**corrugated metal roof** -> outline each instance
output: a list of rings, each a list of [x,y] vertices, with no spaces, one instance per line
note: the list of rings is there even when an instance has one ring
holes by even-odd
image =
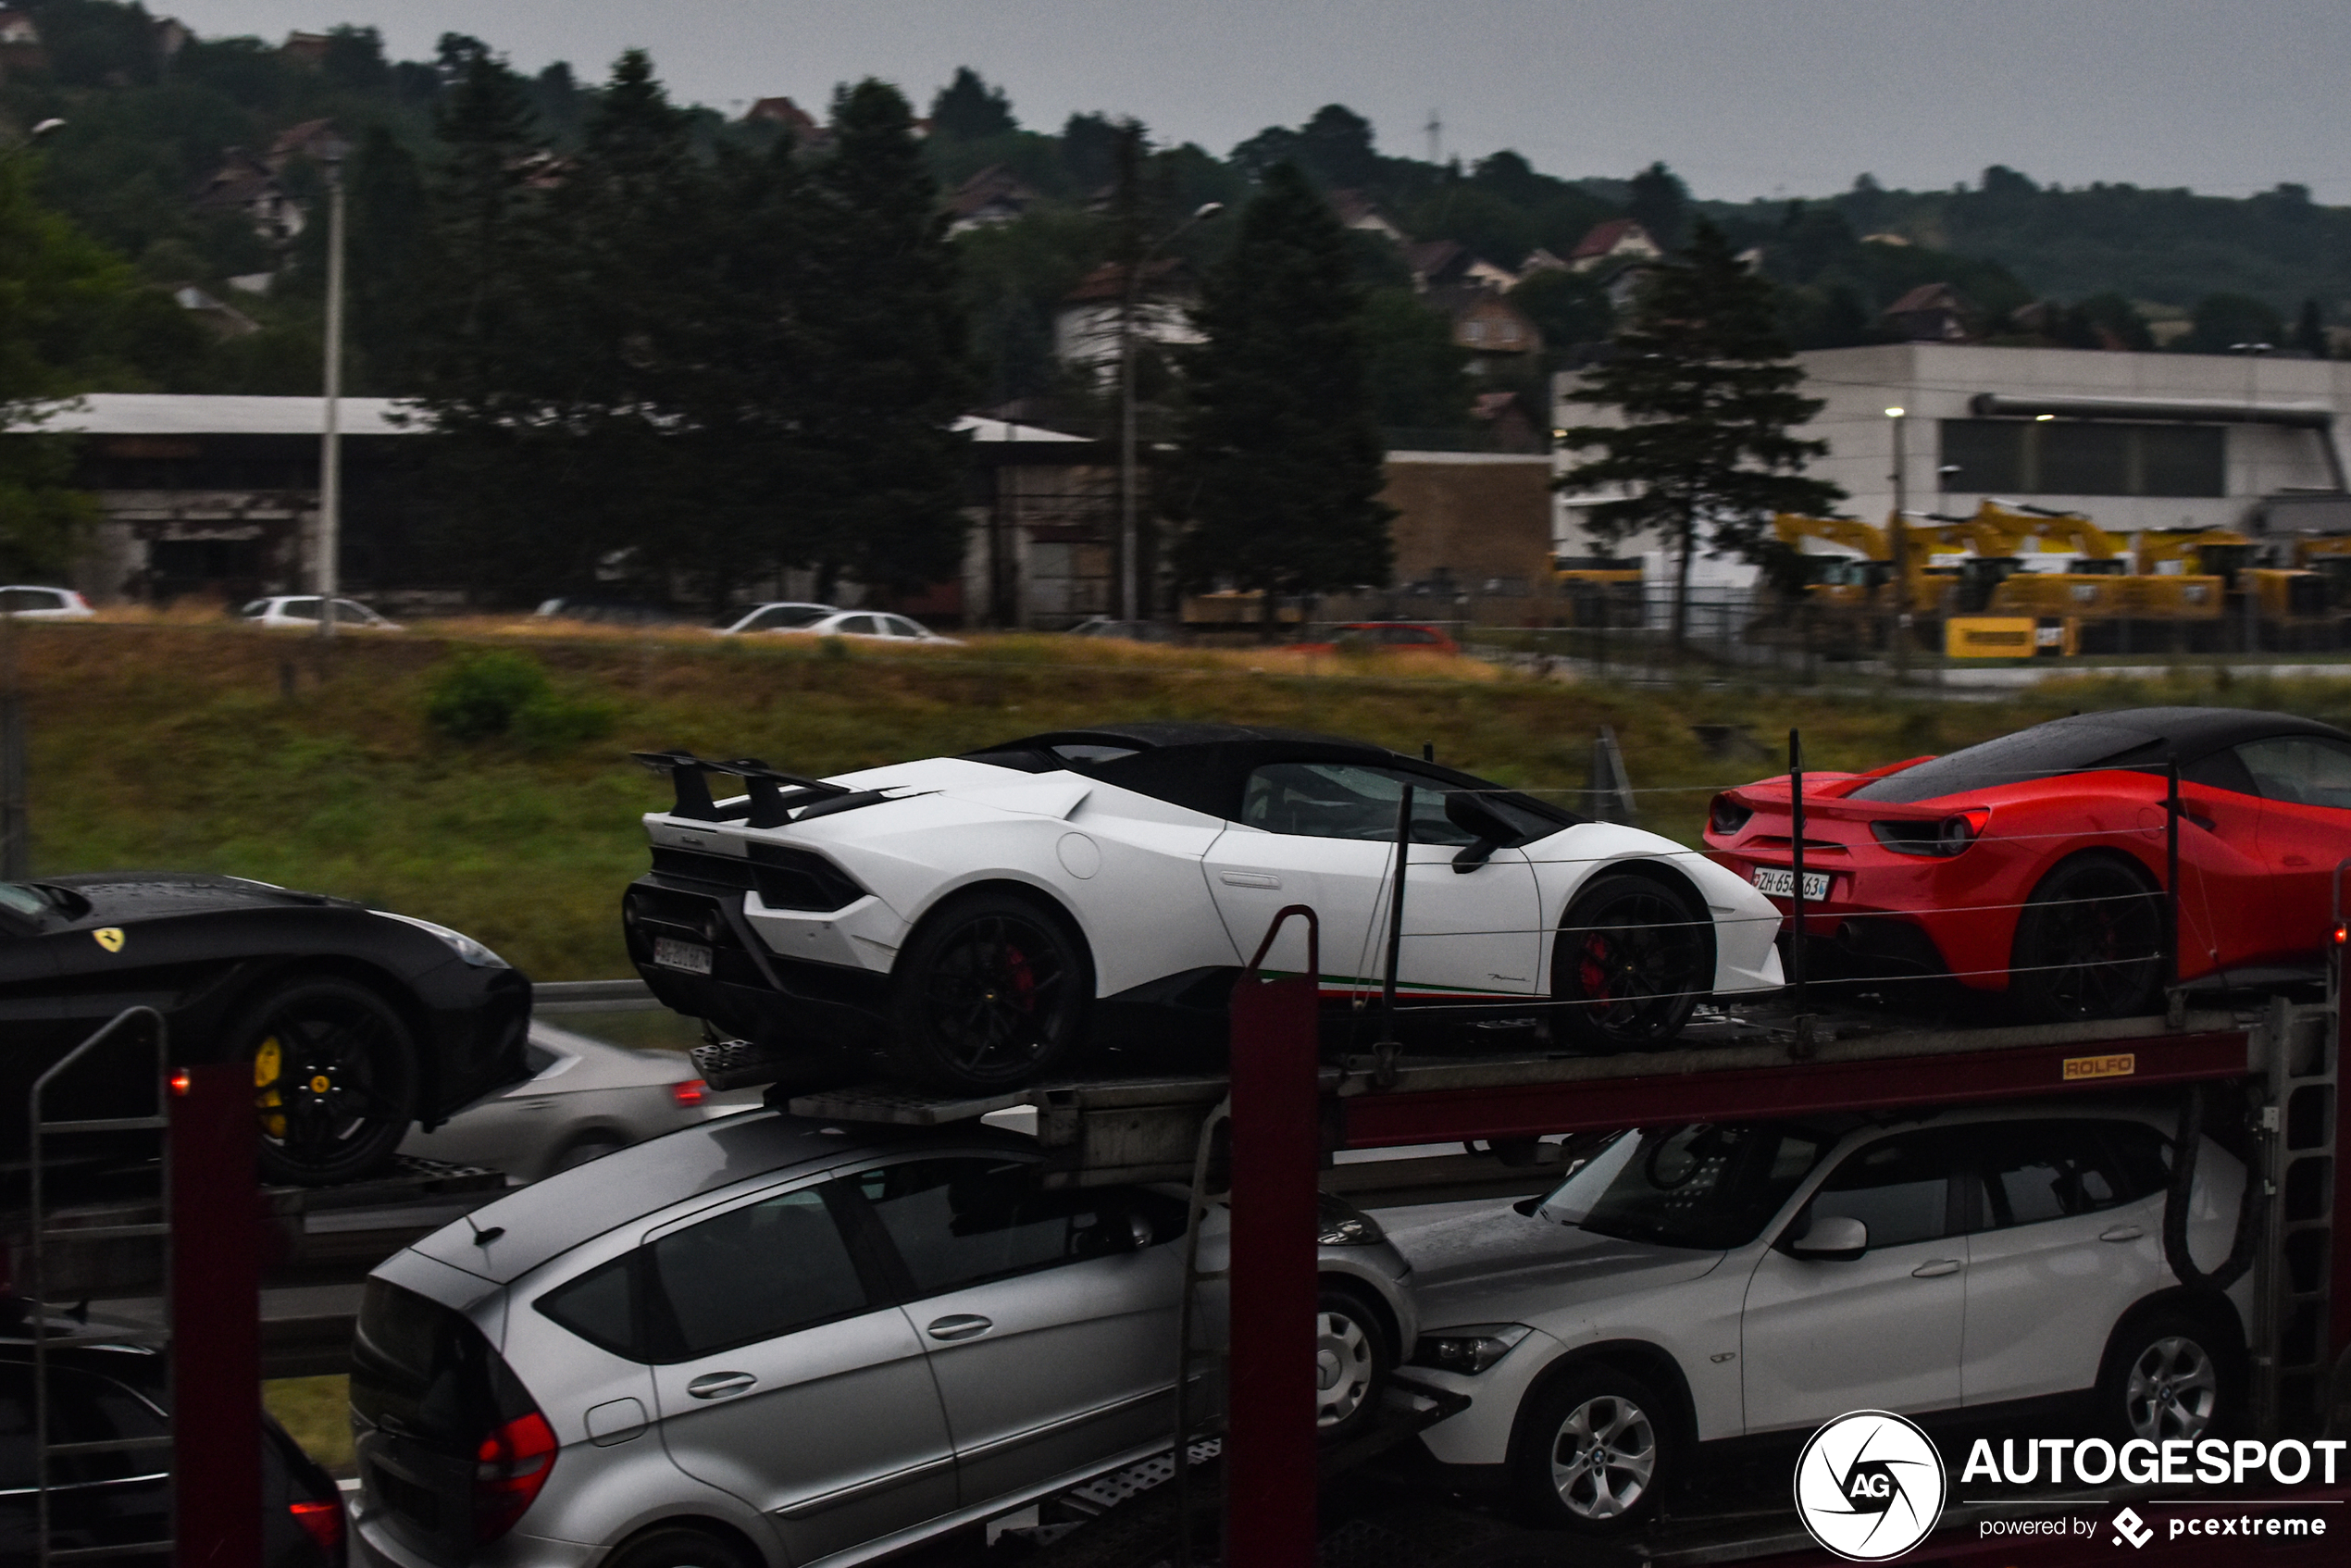
[[[317,435],[324,426],[322,397],[143,393],[92,393],[57,406],[39,428],[52,432],[111,435]],[[428,433],[420,419],[396,423],[396,416],[414,407],[404,400],[378,397],[345,397],[339,400],[339,422],[342,434],[366,437]],[[1085,438],[1049,429],[966,416],[953,427],[981,442],[1082,442]]]

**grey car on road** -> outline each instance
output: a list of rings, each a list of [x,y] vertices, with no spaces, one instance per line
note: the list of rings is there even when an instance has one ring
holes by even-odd
[[[362,1561],[411,1567],[756,1568],[861,1562],[1003,1512],[1165,1448],[1171,1437],[1187,1203],[1176,1188],[1047,1186],[1035,1139],[994,1127],[851,1128],[756,1110],[672,1133],[522,1188],[392,1257],[368,1280],[354,1349],[352,1410],[362,1489],[355,1533]],[[1321,1219],[1320,1416],[1341,1431],[1375,1403],[1386,1371],[1419,1331],[1402,1280],[1410,1269],[1368,1217],[1328,1199]],[[1222,1264],[1222,1228],[1203,1225],[1201,1264]]]

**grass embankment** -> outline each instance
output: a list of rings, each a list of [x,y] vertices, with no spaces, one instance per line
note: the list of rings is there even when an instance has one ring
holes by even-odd
[[[312,640],[216,625],[23,625],[18,629],[31,733],[31,783],[36,869],[45,874],[130,866],[228,872],[362,899],[467,929],[543,979],[625,974],[615,913],[618,893],[645,863],[638,815],[666,801],[666,785],[626,761],[626,751],[685,745],[708,756],[752,755],[811,775],[964,750],[1026,732],[1120,718],[1213,718],[1362,736],[1412,753],[1432,740],[1441,760],[1519,787],[1574,791],[1586,783],[1596,727],[1613,725],[1638,788],[1648,826],[1686,840],[1698,832],[1708,788],[1772,772],[1787,727],[1803,727],[1810,767],[1855,767],[1945,750],[2073,709],[2177,701],[2270,706],[2351,721],[2351,683],[2277,683],[2202,670],[2164,683],[2066,682],[1993,702],[1944,703],[1899,694],[1824,698],[1720,686],[1662,691],[1549,680],[1461,660],[1455,666],[1090,645],[1044,637],[981,639],[966,649],[890,653],[670,636],[547,636],[489,621],[343,641],[324,652]],[[547,664],[559,691],[606,704],[616,716],[609,739],[534,752],[504,739],[460,744],[435,734],[423,718],[430,673],[456,652],[491,643],[527,647]],[[1773,755],[1711,756],[1691,730],[1694,724],[1745,724]]]

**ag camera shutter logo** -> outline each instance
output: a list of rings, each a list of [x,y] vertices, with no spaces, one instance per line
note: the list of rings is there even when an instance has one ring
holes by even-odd
[[[1809,1533],[1824,1549],[1847,1561],[1875,1562],[1896,1558],[1922,1541],[1935,1528],[1946,1503],[1946,1473],[1938,1450],[1922,1429],[1899,1415],[1879,1411],[1860,1411],[1841,1415],[1819,1428],[1806,1443],[1796,1466],[1794,1490],[1796,1507]]]

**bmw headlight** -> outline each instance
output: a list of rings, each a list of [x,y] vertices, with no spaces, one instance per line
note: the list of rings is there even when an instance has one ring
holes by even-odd
[[[1496,1364],[1532,1332],[1528,1326],[1513,1324],[1467,1325],[1420,1338],[1411,1364],[1475,1376]]]
[[[1322,1246],[1374,1245],[1386,1240],[1385,1233],[1374,1219],[1342,1199],[1329,1193],[1320,1193],[1318,1197],[1318,1244]]]
[[[379,910],[374,912],[381,917],[396,921],[426,932],[440,940],[466,963],[478,967],[493,968],[511,967],[504,960],[483,944],[463,933],[429,921],[392,912]]]

